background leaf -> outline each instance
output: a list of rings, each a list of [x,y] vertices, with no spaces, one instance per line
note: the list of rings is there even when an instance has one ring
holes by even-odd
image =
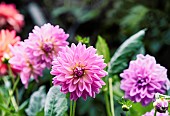
[[[105,60],[105,63],[108,63],[110,60],[110,52],[107,44],[105,40],[106,39],[104,39],[100,36],[98,36],[98,39],[96,45],[97,52],[99,55],[103,55]]]
[[[145,33],[145,29],[140,31],[139,32],[132,36],[123,43],[117,50],[111,59],[110,64],[108,68],[108,76],[111,77],[116,74],[120,73],[121,72],[127,67],[128,63],[132,58],[138,54],[143,53],[144,49],[143,44],[141,40],[143,37]]]
[[[126,15],[128,16],[126,16],[122,19],[121,24],[122,28],[123,28],[127,31],[133,32],[135,30],[139,29],[139,24],[144,17],[145,15],[148,11],[148,10],[145,6],[141,5],[137,5],[137,6],[132,7],[129,12],[130,13]]]
[[[135,116],[141,116],[147,112],[150,112],[153,108],[153,103],[152,102],[147,106],[143,106],[139,103],[134,103],[132,104],[132,108],[130,108],[130,113],[131,115],[135,114]]]
[[[41,86],[43,87],[40,87],[38,91],[35,92],[31,95],[29,105],[27,109],[25,110],[28,116],[36,116],[38,112],[39,112],[44,108],[46,96],[45,90],[45,86]]]
[[[60,86],[54,86],[52,87],[51,87],[47,95],[47,97],[45,105],[45,116],[63,116],[63,115],[67,110],[68,106],[67,108],[67,102],[66,95],[60,92]]]

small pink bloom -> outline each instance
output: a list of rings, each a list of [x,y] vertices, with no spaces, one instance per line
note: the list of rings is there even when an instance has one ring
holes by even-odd
[[[157,64],[155,58],[149,55],[143,56],[145,55],[139,54],[141,55],[137,55],[137,59],[133,61],[131,61],[128,69],[124,70],[122,74],[119,75],[123,78],[121,82],[121,89],[125,91],[125,98],[127,98],[135,102],[141,102],[144,106],[149,104],[150,102],[154,100],[154,97],[155,93],[165,93],[169,85],[169,81],[167,77],[167,69],[159,64]]]
[[[9,60],[12,56],[13,55],[9,47],[9,45],[13,46],[18,42],[20,41],[20,37],[18,36],[16,36],[16,32],[13,30],[14,31],[5,30],[1,30],[0,33],[0,75],[4,75],[7,74],[7,66],[4,62],[5,59]]]
[[[38,76],[42,76],[42,73],[43,69],[40,65],[35,63],[34,61],[30,60],[28,56],[26,50],[25,52],[26,48],[26,44],[23,42],[19,42],[21,43],[17,43],[19,44],[12,47],[13,46],[10,46],[13,54],[15,55],[9,60],[9,62],[13,67],[14,69],[19,70],[20,77],[22,82],[25,86],[26,89],[28,86],[29,81],[32,76],[37,82],[38,80]]]
[[[57,54],[61,49],[61,48],[66,46],[67,44],[68,46],[68,42],[66,41],[69,35],[65,33],[63,29],[59,28],[59,26],[54,26],[48,23],[49,24],[45,24],[41,27],[35,26],[33,31],[34,32],[29,34],[29,38],[26,40],[25,41],[27,45],[27,51],[29,55],[29,57],[33,60],[34,60],[38,63],[40,63],[44,65],[45,67],[50,68],[51,66],[52,59],[57,56]]]
[[[19,32],[21,30],[21,26],[22,28],[24,24],[24,18],[22,14],[21,15],[17,9],[16,9],[14,4],[7,4],[3,2],[1,3],[0,4],[0,28],[5,28],[10,30],[14,30],[13,29]]]
[[[85,101],[87,97],[88,96],[95,98],[96,93],[99,93],[99,90],[105,83],[101,78],[107,75],[107,72],[103,70],[106,66],[105,62],[104,64],[103,56],[100,56],[96,54],[96,49],[91,46],[91,47],[86,48],[86,46],[79,43],[78,45],[72,44],[70,48],[67,46],[63,48],[61,52],[58,53],[58,57],[54,59],[52,63],[52,67],[51,74],[56,76],[53,79],[53,84],[56,85],[61,85],[61,92],[66,93],[70,93],[70,96],[71,100],[76,100],[80,97],[84,97],[83,98]]]
[[[160,99],[156,99],[156,100],[153,104],[153,105],[155,108],[159,113],[163,113],[167,112],[168,108],[168,100],[167,100],[164,98],[158,98]]]
[[[149,112],[147,112],[143,115],[141,116],[154,116],[155,110],[153,109]],[[168,112],[164,113],[160,113],[158,112],[157,111],[156,116],[169,116],[169,113]]]

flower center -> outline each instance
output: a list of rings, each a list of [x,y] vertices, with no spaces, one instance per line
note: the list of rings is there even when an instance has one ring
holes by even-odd
[[[50,43],[45,43],[43,46],[43,50],[46,52],[51,52],[53,48],[53,45]]]
[[[74,76],[79,78],[83,76],[84,74],[84,69],[81,68],[81,67],[77,67],[73,70]]]
[[[143,78],[145,79],[139,78],[137,81],[136,85],[140,87],[147,85],[147,79]]]

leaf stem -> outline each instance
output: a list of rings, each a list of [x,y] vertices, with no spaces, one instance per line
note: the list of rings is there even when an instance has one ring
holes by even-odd
[[[126,111],[126,116],[128,116],[128,111]]]
[[[113,96],[112,83],[112,78],[109,78],[109,88],[110,100],[111,110],[112,116],[115,116],[114,111],[114,101]]]
[[[73,106],[73,115],[71,116],[75,116],[76,103],[76,101],[74,101]]]
[[[156,110],[155,108],[154,116],[156,116],[157,111]]]
[[[70,116],[72,116],[72,111],[73,107],[72,109],[73,103],[72,99],[71,101],[70,99]]]
[[[9,92],[10,99],[8,100],[8,102],[7,102],[7,106],[9,106],[10,103],[10,100],[13,103],[13,106],[15,106],[16,107],[16,111],[18,108],[15,98],[13,97],[13,95],[15,91],[17,86],[20,79],[18,76],[17,79],[15,82],[13,86],[13,89],[12,90],[10,89],[10,90],[8,90]],[[13,78],[13,77],[12,77]],[[16,96],[17,97],[17,96]],[[17,99],[18,99],[18,98]]]
[[[104,95],[106,104],[106,108],[107,114],[109,116],[113,116],[111,114],[110,107],[109,100],[107,92],[104,92]]]

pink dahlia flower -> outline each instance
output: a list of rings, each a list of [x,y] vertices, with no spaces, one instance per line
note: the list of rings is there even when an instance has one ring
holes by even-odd
[[[29,53],[29,57],[34,60],[38,63],[40,63],[44,65],[45,67],[50,68],[51,66],[52,59],[57,56],[58,51],[60,51],[62,47],[66,47],[64,46],[68,45],[68,42],[66,41],[69,36],[68,34],[65,34],[64,30],[58,27],[60,26],[56,25],[58,26],[54,26],[48,23],[49,24],[45,24],[41,27],[40,28],[36,26],[34,28],[33,33],[30,33],[29,36],[28,40],[24,41],[26,42],[28,47],[27,48],[27,52]]]
[[[16,36],[16,32],[13,30],[14,31],[5,30],[1,30],[0,33],[0,75],[3,75],[7,74],[7,66],[4,62],[5,58],[6,60],[10,59],[10,56],[11,58],[13,54],[12,53],[9,47],[9,45],[14,46],[18,42],[20,41],[20,37],[18,36]]]
[[[28,86],[29,81],[32,76],[36,81],[38,80],[38,76],[42,76],[42,73],[43,69],[40,65],[35,63],[34,61],[30,60],[27,54],[26,50],[26,46],[24,42],[19,42],[21,43],[17,43],[19,44],[12,47],[13,46],[10,46],[13,54],[15,55],[9,60],[9,62],[13,67],[14,69],[19,70],[20,77],[22,82],[25,86],[26,89]]]
[[[14,4],[6,4],[3,2],[1,3],[0,4],[0,28],[4,28],[8,29],[13,30],[13,29],[19,32],[21,30],[21,26],[22,28],[24,24],[24,18],[22,14],[21,15],[17,9],[16,9]]]
[[[53,84],[56,85],[61,85],[61,92],[66,93],[70,92],[70,96],[71,100],[76,100],[80,97],[83,97],[84,100],[86,100],[87,96],[93,97],[94,98],[96,93],[99,93],[99,90],[105,83],[101,78],[107,75],[107,74],[108,73],[103,70],[106,66],[105,62],[104,64],[103,56],[98,56],[96,53],[96,49],[91,46],[91,47],[86,48],[86,46],[79,43],[78,45],[72,44],[70,49],[68,46],[67,46],[63,48],[61,52],[58,53],[58,57],[54,59],[52,63],[52,67],[51,74],[56,76],[53,79]]]
[[[151,111],[146,113],[143,115],[141,116],[154,116],[155,110],[153,108]],[[158,112],[157,111],[156,116],[169,116],[169,113],[168,112],[164,113],[160,113]]]
[[[165,93],[167,88],[165,87],[169,86],[169,81],[167,77],[167,69],[162,66],[159,65],[161,64],[157,64],[155,58],[149,55],[144,56],[142,54],[138,55],[137,54],[137,58],[135,61],[131,61],[128,69],[124,70],[122,74],[119,75],[123,78],[121,82],[121,89],[125,91],[125,98],[131,99],[132,101],[137,102],[141,102],[143,106],[148,105],[152,100],[153,102],[155,93]]]

